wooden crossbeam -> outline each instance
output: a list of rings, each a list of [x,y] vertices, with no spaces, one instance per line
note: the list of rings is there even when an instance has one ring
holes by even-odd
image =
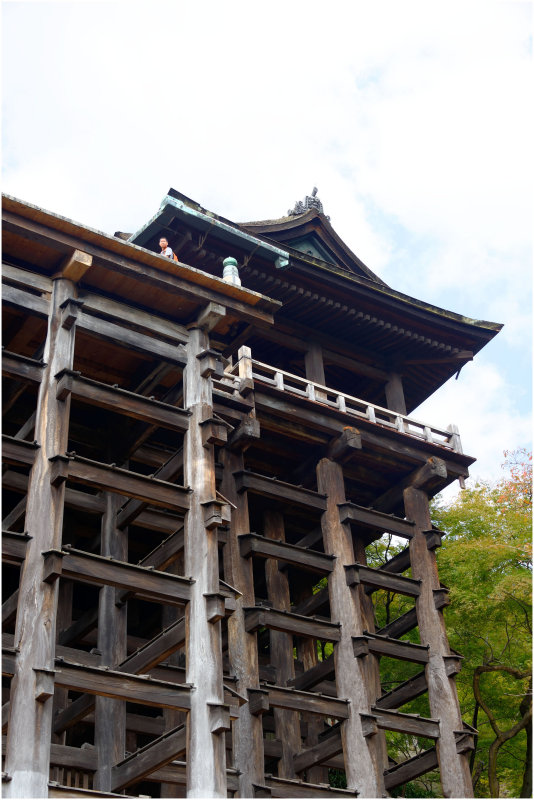
[[[120,664],[118,670],[133,673],[138,673],[151,670],[154,666],[167,658],[185,643],[185,618],[182,618],[168,627]]]
[[[157,506],[161,506],[176,511],[188,511],[190,500],[189,496],[190,490],[184,487],[157,479],[149,477],[110,465],[77,456],[67,456],[57,455],[52,458],[51,482],[57,485],[67,479],[100,489],[132,497]]]
[[[340,732],[337,728],[335,732],[323,738],[315,745],[307,749],[295,756],[293,761],[295,772],[299,773],[304,770],[322,763],[344,751]]]
[[[24,381],[30,383],[40,383],[42,377],[42,373],[45,366],[44,362],[40,361],[15,353],[7,351],[2,351],[2,374],[8,377]]]
[[[326,507],[326,500],[325,496],[311,490],[307,489],[245,470],[234,473],[238,493],[247,490],[271,499],[286,502],[306,508],[314,508],[324,511]]]
[[[22,308],[26,313],[30,313],[42,317],[48,316],[49,310],[49,300],[23,289],[7,285],[3,285],[2,290],[2,302],[7,305],[17,308]]]
[[[384,777],[385,787],[389,791],[418,777],[438,767],[437,748],[433,747],[389,769],[385,770]]]
[[[398,638],[415,628],[418,624],[416,611],[415,607],[375,632],[382,636]]]
[[[329,605],[329,598],[328,587],[320,590],[316,593],[311,595],[293,608],[293,613],[306,616],[312,615]]]
[[[329,696],[301,691],[291,688],[275,686],[263,683],[260,689],[248,688],[248,693],[251,713],[263,713],[270,708],[280,708],[298,711],[311,712],[338,719],[347,719],[349,715],[349,701],[345,699],[334,698]]]
[[[386,572],[397,573],[401,573],[410,567],[410,555],[409,546],[381,565],[380,569]]]
[[[346,579],[348,586],[354,586],[362,584],[375,590],[385,590],[413,597],[419,596],[420,592],[421,580],[415,580],[379,569],[374,569],[363,564],[357,563],[350,565],[345,565]]]
[[[18,533],[10,531],[2,531],[2,562],[18,566],[25,560],[27,546],[32,537],[25,533]]]
[[[183,470],[183,448],[177,451],[160,467],[154,472],[154,477],[162,481],[172,481]],[[117,527],[122,529],[136,520],[146,507],[147,503],[139,499],[131,499],[122,507],[117,516]]]
[[[289,681],[289,685],[299,690],[306,690],[311,688],[321,682],[335,677],[335,668],[333,656],[329,657]]]
[[[185,754],[187,736],[186,725],[180,725],[112,767],[111,774],[111,791],[118,791],[133,783],[138,781],[177,758]]]
[[[2,460],[6,463],[18,465],[27,465],[32,466],[34,461],[36,451],[39,446],[36,442],[30,442],[3,434],[2,437]]]
[[[110,322],[86,313],[81,313],[78,318],[77,328],[104,340],[127,348],[167,363],[183,367],[187,362],[185,348],[182,344],[174,345],[167,342],[131,329],[115,322]]]
[[[270,608],[254,607],[245,607],[245,629],[249,632],[254,632],[262,627],[294,634],[294,635],[335,642],[340,640],[340,624],[328,621],[324,621]]]
[[[396,711],[382,709],[377,706],[371,706],[371,715],[361,713],[362,721],[364,729],[364,735],[370,735],[378,729],[382,729],[419,736],[427,738],[438,739],[440,734],[439,725],[439,720],[435,719],[427,718],[412,714],[407,714]]]
[[[17,589],[3,602],[2,607],[2,625],[6,625],[12,622],[16,617],[18,602],[19,591]]]
[[[384,532],[393,534],[408,539],[412,538],[414,531],[414,523],[396,516],[384,513],[370,508],[366,508],[352,503],[343,503],[338,505],[340,513],[340,519],[342,523],[353,523],[358,524],[359,528],[365,528],[381,536]]]
[[[394,689],[378,698],[376,702],[377,707],[385,709],[396,709],[402,706],[425,693],[428,689],[425,671],[418,673],[402,683]],[[446,672],[449,677],[455,675],[460,671],[461,665],[461,657],[452,655],[446,659]]]
[[[320,574],[329,574],[332,570],[332,563],[335,557],[284,542],[269,539],[263,536],[253,533],[249,533],[238,536],[241,557],[247,558],[253,556],[264,558],[273,558],[296,566],[305,570]]]
[[[74,691],[78,691],[94,695],[105,696],[150,706],[169,708],[186,711],[190,709],[190,685],[176,684],[162,681],[152,678],[130,675],[102,667],[89,667],[56,659],[55,685]]]
[[[56,375],[57,383],[57,397],[62,400],[69,395],[86,403],[110,410],[135,419],[172,430],[183,431],[188,430],[190,412],[172,405],[119,388],[86,378],[77,373],[70,370],[64,370]]]
[[[110,585],[133,592],[140,598],[153,602],[175,605],[182,605],[189,600],[192,580],[168,573],[148,569],[113,559],[65,547],[63,550],[51,550],[43,553],[44,561],[43,580],[51,582],[60,576],[77,581],[99,585]]]
[[[332,787],[328,784],[313,784],[302,781],[278,778],[266,774],[265,779],[265,785],[271,797],[282,798],[290,797],[293,798],[314,798],[337,797],[342,798],[355,797],[359,794],[355,791],[345,790]],[[267,796],[261,793],[264,787],[254,787],[255,791],[254,797]]]
[[[416,663],[423,663],[425,664],[429,662],[429,651],[428,647],[396,639],[392,639],[375,634],[366,633],[362,636],[352,637],[354,652],[355,657],[361,657],[371,653],[378,655],[384,655],[389,657]]]
[[[151,780],[160,782],[169,783],[186,786],[186,762],[182,761],[174,760],[151,774]],[[229,792],[236,793],[239,791],[238,771],[229,767],[226,771],[227,788]]]

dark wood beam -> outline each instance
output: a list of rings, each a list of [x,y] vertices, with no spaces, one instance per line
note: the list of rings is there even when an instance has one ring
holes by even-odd
[[[174,605],[182,605],[189,600],[192,580],[164,572],[160,572],[124,562],[66,547],[62,550],[51,550],[44,553],[43,581],[52,582],[61,576],[72,580],[99,585],[110,585],[133,592],[139,597],[152,602],[167,603]]]

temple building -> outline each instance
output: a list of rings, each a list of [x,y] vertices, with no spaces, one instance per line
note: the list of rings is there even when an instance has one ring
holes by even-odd
[[[438,577],[435,557],[444,533],[432,526],[428,500],[454,481],[464,482],[474,458],[463,453],[458,429],[445,421],[425,421],[411,414],[495,336],[501,326],[438,308],[389,288],[337,235],[315,190],[280,219],[233,223],[171,188],[156,214],[136,232],[108,235],[9,196],[3,197],[3,729],[4,733],[3,792],[5,797],[385,797],[426,772],[439,773],[438,796],[471,797],[469,755],[477,732],[462,720],[455,683],[462,656],[449,648],[443,614],[450,597]],[[383,624],[375,608],[384,595],[403,598],[402,613]],[[395,556],[377,562],[377,543],[390,536],[404,545]],[[391,747],[392,734],[406,736],[412,747],[403,761]],[[159,254],[162,236],[179,260]],[[426,714],[412,712],[415,699],[424,698]]]

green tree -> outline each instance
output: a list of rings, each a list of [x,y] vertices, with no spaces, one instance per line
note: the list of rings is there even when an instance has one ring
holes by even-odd
[[[454,503],[446,506],[435,503],[433,507],[433,522],[447,533],[438,557],[440,578],[450,589],[451,606],[445,611],[450,644],[464,656],[463,669],[457,679],[461,707],[469,722],[480,730],[477,747],[471,758],[476,796],[499,797],[501,790],[508,796],[532,797],[531,773],[532,763],[531,605],[532,465],[531,457],[524,449],[506,454],[505,477],[496,484],[478,483],[474,488],[462,492]]]

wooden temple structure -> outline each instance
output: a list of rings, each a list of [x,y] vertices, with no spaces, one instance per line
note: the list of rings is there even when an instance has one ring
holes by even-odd
[[[383,797],[420,775],[439,768],[443,797],[472,795],[468,756],[476,732],[462,721],[455,684],[461,657],[449,648],[442,612],[449,600],[435,568],[442,532],[432,527],[428,500],[451,482],[465,479],[473,459],[462,452],[458,430],[421,421],[410,413],[488,343],[501,327],[433,307],[393,290],[369,270],[336,234],[315,193],[281,219],[236,225],[171,189],[153,218],[135,234],[107,235],[9,196],[3,199],[3,789],[4,797]],[[378,629],[372,596],[385,591],[407,597],[408,611]],[[386,533],[405,541],[405,549],[379,566],[369,566],[365,550]],[[388,754],[388,730],[431,744],[400,763]],[[390,688],[380,685],[383,659],[413,663],[412,677]],[[427,694],[429,716],[409,713],[410,701]],[[162,234],[179,257],[178,263],[158,254]],[[346,776],[346,790],[330,785],[331,769]]]

